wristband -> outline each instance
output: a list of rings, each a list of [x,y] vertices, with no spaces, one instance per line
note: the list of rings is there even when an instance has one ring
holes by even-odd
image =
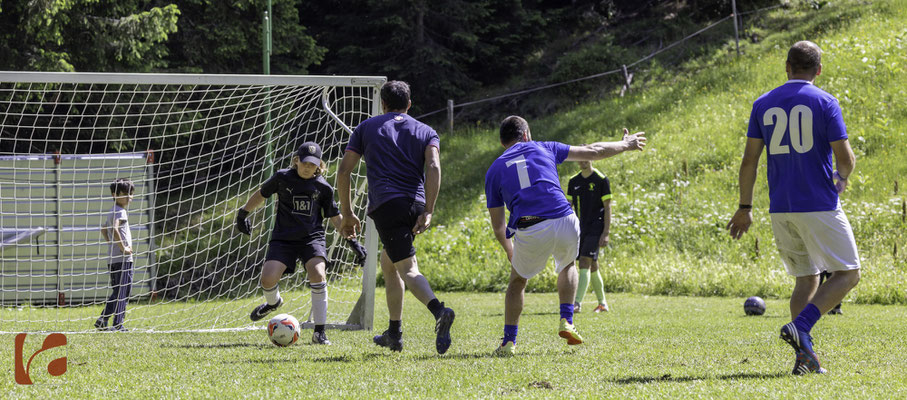
[[[739,204],[739,209],[743,209],[747,210],[752,209],[752,205],[743,204]]]
[[[250,213],[242,208],[241,208],[237,210],[237,218],[241,219],[245,219],[249,214]]]

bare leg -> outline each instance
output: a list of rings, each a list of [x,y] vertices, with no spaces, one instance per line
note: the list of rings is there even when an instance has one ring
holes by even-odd
[[[399,275],[416,298],[426,305],[432,300],[436,298],[427,280],[419,271],[417,265],[416,257],[414,256],[397,262],[393,264]]]
[[[830,278],[821,285],[815,293],[810,302],[818,308],[821,314],[825,314],[841,302],[846,295],[852,288],[856,286],[860,279],[860,270],[849,270],[847,271],[840,271],[834,272]]]
[[[281,262],[274,260],[269,260],[264,263],[260,280],[260,283],[263,288],[271,288],[278,284],[283,272],[287,269],[286,265]]]
[[[527,284],[528,280],[522,277],[511,267],[511,276],[505,296],[505,310],[504,314],[505,320],[505,325],[518,325],[523,306],[524,298],[524,291]]]
[[[804,309],[806,305],[810,303],[818,287],[819,277],[818,275],[810,275],[812,276],[796,277],[795,287],[791,295],[790,306],[791,320],[794,320],[800,312]]]
[[[386,253],[386,251],[381,251],[380,262],[385,281],[386,291],[386,301],[389,313],[389,319],[393,321],[400,321],[402,316],[405,288],[405,284],[394,265]]]
[[[310,284],[323,282],[326,280],[325,265],[325,260],[321,257],[313,257],[306,262],[305,267]]]
[[[557,285],[559,296],[559,300],[560,304],[573,304],[576,295],[578,280],[578,274],[576,269],[574,263],[571,263],[560,272],[558,276]]]

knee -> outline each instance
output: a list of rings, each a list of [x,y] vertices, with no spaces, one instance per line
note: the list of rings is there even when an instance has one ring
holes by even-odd
[[[528,280],[520,276],[511,276],[509,284],[510,289],[522,290],[524,289],[528,282]]]
[[[590,271],[593,272],[593,273],[598,271],[599,269],[599,264],[596,262],[592,262],[591,266],[590,267]]]
[[[851,288],[855,287],[859,282],[861,279],[861,273],[859,269],[857,269],[848,274],[848,276]]]

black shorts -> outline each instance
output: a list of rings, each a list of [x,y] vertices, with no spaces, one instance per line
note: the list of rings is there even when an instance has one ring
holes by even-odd
[[[266,261],[276,260],[282,263],[287,267],[283,274],[293,274],[296,270],[296,263],[297,259],[305,263],[309,260],[315,257],[321,257],[327,260],[324,240],[318,239],[306,242],[297,242],[277,240],[270,240],[266,257]]]
[[[375,224],[376,229],[386,252],[391,261],[395,263],[415,255],[417,250],[413,247],[414,235],[412,230],[419,217],[424,211],[424,204],[416,202],[412,198],[400,197],[386,201],[369,214]]]
[[[600,234],[596,235],[585,235],[580,237],[580,246],[579,253],[578,257],[588,257],[594,260],[598,260],[599,248],[599,242],[601,235]]]

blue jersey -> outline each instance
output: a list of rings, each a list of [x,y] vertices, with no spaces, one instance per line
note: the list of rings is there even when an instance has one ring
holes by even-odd
[[[564,162],[568,155],[570,146],[556,142],[530,142],[519,142],[508,149],[494,161],[486,174],[485,183],[486,204],[488,208],[500,207],[505,205],[510,212],[507,234],[508,239],[514,234],[519,217],[532,216],[550,219],[563,217],[574,213],[562,191],[556,165]]]
[[[366,172],[368,184],[368,212],[373,211],[388,200],[399,197],[409,197],[420,203],[425,204],[424,185],[425,150],[429,146],[439,147],[439,136],[432,128],[404,113],[391,112],[367,119],[358,125],[351,136],[346,149],[361,155],[367,166]]]
[[[792,80],[763,95],[754,102],[747,133],[747,137],[763,139],[767,152],[767,172],[770,202],[769,213],[831,211],[838,207],[838,194],[834,186],[831,142],[848,138],[838,102],[836,98],[806,81]]]

